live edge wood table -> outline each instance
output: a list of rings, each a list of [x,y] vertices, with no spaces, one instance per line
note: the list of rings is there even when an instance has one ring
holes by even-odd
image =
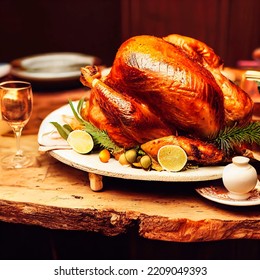
[[[67,104],[68,99],[76,100],[87,94],[84,88],[55,92],[34,92],[34,111],[31,119],[24,131],[21,144],[25,151],[33,152],[37,160],[35,165],[26,169],[14,170],[0,169],[0,220],[6,222],[40,226],[51,229],[77,230],[98,232],[108,236],[114,236],[126,232],[134,225],[138,225],[138,235],[149,239],[182,242],[209,241],[231,239],[260,239],[260,206],[238,207],[221,205],[207,200],[196,193],[195,188],[205,184],[221,184],[221,181],[207,182],[177,183],[163,183],[157,182],[128,180],[104,177],[103,181],[104,187],[101,192],[93,192],[89,186],[88,173],[75,169],[62,163],[51,157],[48,153],[42,154],[38,152],[37,133],[41,122],[47,114],[63,105]],[[2,157],[6,152],[15,151],[15,143],[14,136],[10,133],[0,137],[0,153]]]

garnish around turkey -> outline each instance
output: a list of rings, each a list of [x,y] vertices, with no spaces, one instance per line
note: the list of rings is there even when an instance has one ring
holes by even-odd
[[[137,168],[142,168],[145,170],[153,169],[159,171],[164,170],[178,172],[190,168],[194,168],[198,167],[198,163],[190,153],[190,147],[187,146],[184,141],[177,142],[172,140],[179,137],[171,136],[154,140],[143,144],[144,149],[140,145],[127,150],[116,145],[109,137],[106,132],[100,130],[81,117],[80,113],[85,102],[82,98],[78,103],[77,109],[74,108],[73,102],[68,101],[74,115],[74,119],[70,118],[67,124],[61,125],[56,122],[52,122],[62,138],[68,141],[74,151],[81,154],[87,154],[92,152],[99,153],[99,159],[103,162],[108,162],[110,157],[114,157],[123,165],[128,165]],[[217,137],[208,143],[208,147],[213,145],[224,152],[222,156],[227,156],[225,161],[229,161],[229,154],[234,155],[236,148],[242,144],[248,143],[252,144],[255,143],[260,145],[260,122],[251,122],[248,126],[242,127],[232,127],[222,130]],[[146,145],[155,149],[155,151],[149,150]],[[249,151],[247,148],[247,156],[251,156]],[[192,142],[192,139],[187,139],[188,142]],[[197,139],[195,142],[200,143]],[[164,155],[162,153],[165,148]],[[147,154],[144,150],[148,150]]]
[[[69,101],[74,117],[73,121],[64,125],[53,122],[61,136],[67,140],[75,151],[80,153],[99,152],[99,157],[102,162],[108,162],[111,155],[122,164],[127,164],[137,168],[174,171],[181,171],[196,166],[218,165],[230,161],[234,155],[243,155],[255,159],[254,147],[260,145],[260,123],[252,121],[253,102],[248,94],[221,73],[223,62],[209,46],[195,39],[175,34],[161,38],[147,35],[132,37],[121,45],[115,57],[110,73],[106,76],[102,76],[99,68],[95,66],[87,66],[81,69],[82,74],[80,79],[83,85],[91,88],[90,98],[86,101],[80,100],[76,109]],[[73,132],[79,129],[83,132]]]

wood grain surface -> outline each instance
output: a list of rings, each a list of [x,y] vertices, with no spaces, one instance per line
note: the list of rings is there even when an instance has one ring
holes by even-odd
[[[241,207],[227,206],[208,201],[196,193],[195,188],[203,185],[222,184],[221,180],[205,182],[177,183],[147,182],[103,177],[104,190],[94,193],[89,186],[88,173],[75,169],[56,160],[47,153],[43,154],[38,152],[37,134],[40,123],[47,114],[67,103],[68,98],[75,100],[87,95],[87,91],[82,89],[51,93],[34,93],[34,112],[22,138],[21,144],[25,151],[32,153],[35,157],[35,164],[29,168],[17,170],[0,169],[0,220],[9,223],[14,223],[36,225],[51,229],[78,230],[101,233],[108,236],[114,236],[126,232],[132,227],[137,227],[139,235],[148,239],[187,242],[232,239],[260,239],[260,206]],[[0,152],[1,156],[15,151],[15,141],[12,134],[0,136]]]
[[[139,224],[139,235],[151,239],[185,242],[248,238],[260,238],[260,226],[259,207],[240,207],[225,206],[210,202],[201,197],[195,192],[194,188],[203,183],[170,183],[146,182],[109,178],[104,178],[104,190],[100,192],[94,192],[89,189],[88,173],[67,166],[57,161],[46,154],[37,154],[37,140],[36,135],[27,135],[22,138],[25,151],[31,151],[36,157],[35,165],[26,169],[16,170],[9,170],[1,169],[0,180],[0,217],[1,221],[38,225],[53,229],[79,230],[99,232],[109,236],[117,235],[127,231],[129,227]],[[4,155],[15,145],[12,138],[7,141],[1,137],[1,150]],[[222,184],[217,181],[202,184]]]

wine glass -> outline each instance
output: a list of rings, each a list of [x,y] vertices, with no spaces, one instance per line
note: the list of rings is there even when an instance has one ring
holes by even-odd
[[[8,123],[12,129],[15,135],[16,141],[16,151],[15,155],[11,155],[4,157],[1,161],[4,168],[22,168],[30,166],[33,162],[33,158],[28,155],[24,155],[24,154],[20,147],[20,140],[23,128],[28,122],[32,112],[33,102],[33,97],[31,84],[29,82],[21,81],[5,81],[0,84],[1,98],[1,109],[2,119]]]

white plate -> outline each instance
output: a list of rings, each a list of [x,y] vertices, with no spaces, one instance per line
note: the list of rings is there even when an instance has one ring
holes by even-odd
[[[223,166],[207,167],[203,167],[196,169],[191,169],[181,172],[170,172],[164,171],[160,172],[152,170],[153,171],[146,171],[142,169],[137,169],[127,166],[122,166],[119,162],[112,158],[108,163],[103,163],[100,161],[97,153],[86,155],[79,154],[70,149],[60,149],[58,150],[51,150],[50,155],[62,162],[78,169],[106,176],[138,180],[158,181],[177,182],[200,181],[205,181],[218,179],[222,177]],[[43,121],[40,127],[38,135],[38,141],[40,145],[54,145],[63,146],[66,148],[67,144],[65,140],[58,138],[55,127],[49,122],[54,121],[63,124],[62,115],[73,116],[69,105],[66,105],[50,113]]]
[[[33,81],[53,81],[57,80],[60,81],[70,79],[79,79],[80,75],[80,68],[87,65],[100,64],[100,60],[96,57],[79,53],[67,52],[63,52],[59,53],[48,53],[37,55],[30,56],[18,59],[11,62],[12,66],[11,74],[19,78],[25,79]]]
[[[7,63],[0,63],[0,78],[1,78],[7,75],[7,73],[8,75],[11,69],[11,65]]]
[[[260,203],[260,187],[259,182],[254,190],[250,192],[251,194],[249,198],[244,200],[235,200],[231,198],[228,196],[228,192],[225,188],[221,186],[217,186],[201,187],[196,189],[196,190],[199,194],[205,198],[218,203],[233,206],[250,206],[259,205]]]

